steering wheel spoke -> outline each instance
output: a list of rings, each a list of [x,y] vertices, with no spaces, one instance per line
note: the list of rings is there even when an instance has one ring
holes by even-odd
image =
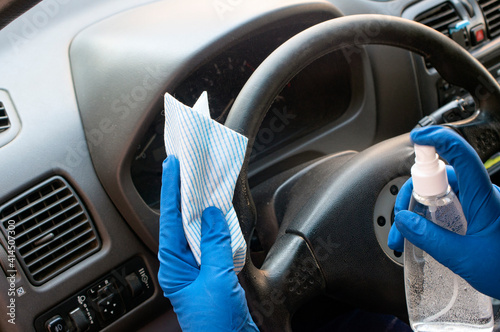
[[[291,330],[291,315],[302,305],[325,291],[325,281],[311,249],[303,237],[295,234],[285,233],[279,237],[269,253],[263,266],[259,270],[249,260],[240,275],[240,280],[243,286],[247,291],[247,299],[251,313],[256,323],[264,331]]]
[[[455,123],[448,124],[448,126],[454,129],[464,137],[473,147],[483,161],[483,162],[487,160],[493,155],[500,150],[500,121],[495,113],[480,110],[469,119]],[[498,109],[500,110],[500,104]]]

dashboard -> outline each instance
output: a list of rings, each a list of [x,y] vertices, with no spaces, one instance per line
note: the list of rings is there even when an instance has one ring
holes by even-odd
[[[262,124],[262,128],[254,145],[250,161],[253,162],[282,148],[292,141],[304,136],[338,119],[346,112],[351,101],[351,73],[349,65],[340,51],[328,55],[310,65],[291,81],[276,98]],[[193,105],[204,90],[208,92],[211,117],[220,123],[224,123],[231,108],[239,92],[254,70],[270,53],[287,39],[307,27],[294,24],[254,36],[218,56],[198,69],[174,89],[173,94],[177,99],[187,105]],[[137,153],[132,160],[131,169],[132,178],[137,189],[144,201],[152,208],[159,209],[159,197],[161,185],[161,163],[166,157],[163,139],[164,116],[160,111],[137,148]]]
[[[60,324],[69,330],[110,331],[133,329],[146,331],[179,330],[175,315],[156,281],[157,269],[159,201],[162,161],[166,157],[163,142],[162,96],[166,91],[191,107],[203,91],[207,91],[212,119],[224,123],[242,87],[266,57],[292,36],[318,23],[345,15],[366,14],[383,14],[415,20],[436,29],[459,43],[485,65],[496,78],[500,77],[500,0],[351,0],[191,1],[165,0],[47,1],[36,4],[0,31],[2,72],[0,76],[0,250],[0,289],[13,290],[0,293],[0,304],[6,307],[15,299],[14,323],[0,318],[0,331],[49,331]],[[252,189],[279,175],[325,156],[344,151],[360,151],[386,139],[408,132],[424,117],[458,99],[468,99],[467,92],[442,80],[438,72],[420,56],[393,47],[373,45],[351,51],[341,50],[325,55],[302,70],[276,97],[259,130],[249,162],[248,179]],[[107,304],[120,308],[110,315]],[[15,270],[12,282],[6,279]],[[17,263],[10,267],[8,258]]]

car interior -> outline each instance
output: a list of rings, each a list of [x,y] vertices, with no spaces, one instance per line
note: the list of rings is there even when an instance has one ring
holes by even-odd
[[[500,184],[500,26],[500,0],[99,0],[13,0],[0,3],[0,269],[0,279],[1,331],[181,331],[177,319],[157,280],[162,162],[165,158],[163,96],[167,92],[189,107],[206,90],[212,118],[250,139],[245,160],[235,191],[233,201],[248,248],[246,267],[238,276],[245,292],[252,317],[262,331],[313,331],[354,308],[408,320],[404,291],[403,256],[386,246],[396,195],[409,176],[414,157],[408,134],[414,127],[443,124],[454,128],[474,147],[487,167],[493,183]]]

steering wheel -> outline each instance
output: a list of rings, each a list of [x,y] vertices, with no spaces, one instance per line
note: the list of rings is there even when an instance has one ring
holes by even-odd
[[[291,330],[291,317],[300,306],[321,294],[361,307],[394,314],[401,317],[406,316],[402,269],[390,260],[378,246],[372,221],[375,202],[382,188],[393,179],[407,175],[413,162],[413,152],[408,133],[382,142],[354,155],[325,158],[294,175],[295,180],[286,191],[289,202],[285,211],[280,211],[283,221],[280,231],[261,268],[254,266],[248,252],[245,267],[238,277],[246,292],[250,310],[256,322],[262,330]],[[399,18],[380,15],[356,15],[333,19],[312,27],[293,37],[276,50],[258,67],[239,94],[224,125],[246,136],[249,140],[244,164],[237,183],[233,201],[248,245],[256,224],[256,212],[247,179],[248,161],[259,127],[276,96],[295,75],[318,58],[342,48],[354,51],[367,44],[378,44],[399,47],[424,56],[449,83],[465,88],[475,99],[478,111],[465,121],[449,124],[475,148],[484,161],[500,149],[500,88],[496,81],[474,57],[449,38],[436,31],[421,24]],[[361,34],[369,38],[358,38]]]

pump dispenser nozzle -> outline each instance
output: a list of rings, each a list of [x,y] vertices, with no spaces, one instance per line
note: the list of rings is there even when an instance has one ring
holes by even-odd
[[[435,148],[432,146],[420,145],[416,144],[414,145],[415,153],[415,161],[419,163],[420,165],[424,164],[428,164],[434,166],[435,166],[435,162],[438,158]]]
[[[414,191],[421,196],[437,196],[446,193],[448,186],[448,182],[446,170],[444,162],[439,159],[434,147],[414,144],[416,158],[415,159],[415,163],[411,170],[413,181]]]

